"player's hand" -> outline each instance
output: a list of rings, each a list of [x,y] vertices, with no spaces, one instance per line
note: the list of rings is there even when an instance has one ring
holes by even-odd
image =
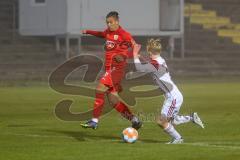
[[[134,58],[138,58],[140,56],[138,55],[140,50],[141,50],[141,45],[139,44],[135,44],[134,48],[133,53]]]
[[[115,57],[114,55],[114,60],[118,63],[123,62],[125,60],[123,56],[121,55],[116,55]]]
[[[136,44],[135,48],[136,46],[136,51],[138,54],[141,48],[141,45],[140,44]]]
[[[82,34],[87,34],[87,31],[86,30],[82,30]]]

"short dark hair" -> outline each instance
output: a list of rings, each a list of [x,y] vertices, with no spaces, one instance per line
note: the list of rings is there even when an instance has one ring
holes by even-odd
[[[112,11],[108,13],[106,17],[106,18],[113,17],[118,20],[119,19],[119,15],[118,12],[114,11]]]

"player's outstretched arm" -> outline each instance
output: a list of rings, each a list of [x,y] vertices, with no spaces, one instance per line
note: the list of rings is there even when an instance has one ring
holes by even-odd
[[[105,32],[100,31],[86,30],[82,30],[82,34],[88,34],[101,38],[105,38]]]
[[[136,43],[133,45],[133,55],[134,59],[139,59],[139,55],[140,57],[139,53],[141,49],[141,45],[140,45]]]
[[[138,44],[137,43],[133,49],[133,54],[135,66],[137,71],[142,72],[152,72],[156,71],[156,68],[151,64],[150,63],[142,64],[139,58],[140,56],[139,54],[141,47],[142,46]]]

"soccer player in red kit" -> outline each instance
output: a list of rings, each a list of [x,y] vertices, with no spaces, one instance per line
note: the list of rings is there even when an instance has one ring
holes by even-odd
[[[98,125],[99,118],[101,114],[104,104],[105,95],[107,95],[110,102],[117,111],[121,113],[121,115],[127,119],[132,122],[132,128],[138,129],[142,126],[142,122],[135,116],[133,114],[129,109],[126,104],[120,101],[118,94],[122,89],[121,85],[121,81],[125,74],[125,69],[127,65],[126,61],[130,52],[129,49],[135,50],[136,44],[130,33],[126,32],[119,24],[119,17],[116,11],[109,12],[106,17],[107,28],[104,32],[100,31],[84,30],[81,33],[93,35],[97,37],[103,38],[106,40],[105,47],[105,73],[101,79],[96,89],[96,94],[95,98],[93,114],[93,118],[80,126],[87,128],[91,128],[96,129]]]

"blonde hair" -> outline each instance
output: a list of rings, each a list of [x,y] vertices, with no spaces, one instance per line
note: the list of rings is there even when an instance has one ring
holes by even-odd
[[[152,38],[148,40],[147,45],[147,52],[151,52],[153,54],[160,54],[161,52],[162,47],[160,39],[154,39]]]

